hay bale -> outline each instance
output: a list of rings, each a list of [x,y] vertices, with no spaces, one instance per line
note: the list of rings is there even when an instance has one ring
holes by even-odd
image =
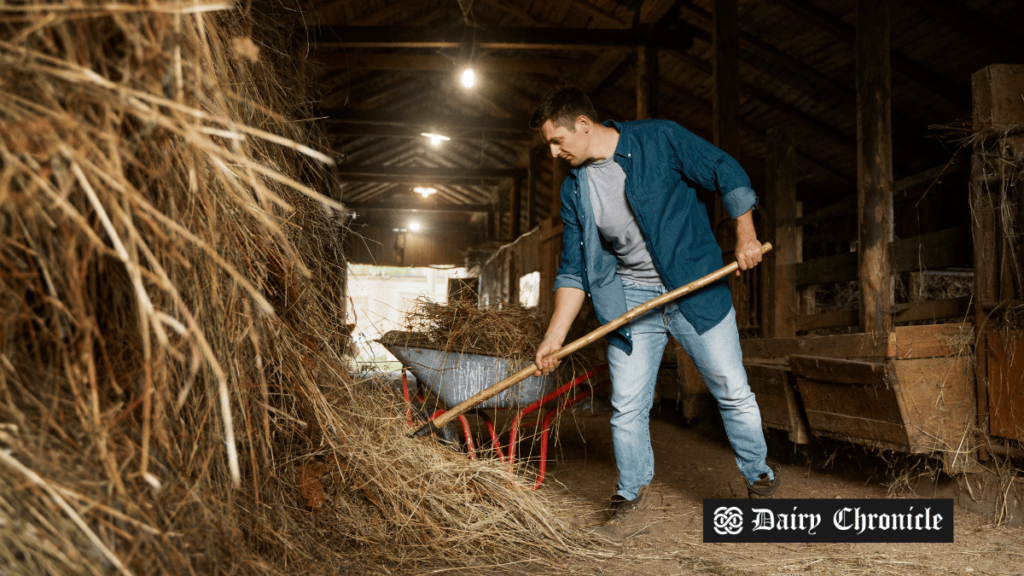
[[[348,379],[344,325],[343,207],[332,196],[316,127],[293,119],[311,117],[300,107],[306,82],[291,51],[296,12],[280,3],[257,1],[237,10],[228,4],[104,3],[90,0],[7,5],[0,43],[0,397],[0,571],[6,574],[259,574],[369,572],[424,563],[499,563],[513,554],[553,563],[563,555],[584,553],[564,505],[520,489],[523,484],[497,463],[475,463],[432,443],[408,439],[402,405]]]

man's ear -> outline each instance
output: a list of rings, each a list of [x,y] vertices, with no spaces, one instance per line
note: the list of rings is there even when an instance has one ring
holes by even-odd
[[[578,127],[577,130],[582,129],[583,133],[584,132],[588,134],[592,126],[589,118],[585,115],[581,115],[577,117],[576,123]]]

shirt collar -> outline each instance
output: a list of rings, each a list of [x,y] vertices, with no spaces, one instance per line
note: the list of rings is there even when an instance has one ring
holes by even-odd
[[[620,135],[615,151],[615,155],[621,158],[627,159],[631,159],[631,146],[629,138],[625,138],[625,131],[624,129],[625,123],[619,122],[610,119],[603,122],[602,124],[607,127],[611,127],[617,130]]]

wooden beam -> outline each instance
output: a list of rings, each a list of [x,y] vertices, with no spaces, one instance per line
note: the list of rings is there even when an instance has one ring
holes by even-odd
[[[859,227],[858,262],[860,289],[860,328],[865,333],[889,333],[892,329],[893,282],[888,247],[893,238],[893,194],[891,103],[891,75],[889,61],[889,47],[890,29],[888,0],[857,0],[857,109],[858,223]]]
[[[386,202],[344,202],[346,207],[356,212],[371,212],[394,211],[427,213],[440,212],[489,212],[493,207],[489,205],[461,204],[439,204],[433,205],[416,203],[404,205]]]
[[[360,111],[342,108],[325,108],[320,111],[328,122],[342,122],[354,124],[402,126],[413,126],[435,130],[439,130],[438,134],[447,135],[444,131],[479,130],[498,132],[515,132],[534,135],[534,131],[528,130],[528,119],[508,119],[488,116],[448,115],[425,115],[417,113],[408,113],[365,111]]]
[[[846,84],[822,72],[753,35],[740,30],[739,35],[741,57],[749,62],[756,61],[758,56],[781,64],[784,68],[803,79],[813,90],[802,89],[805,95],[819,102],[823,101],[817,90],[823,86],[837,97],[837,104],[843,109],[855,110],[856,90]],[[927,158],[932,164],[939,158],[948,158],[948,153],[940,150],[937,144],[922,142],[920,137],[928,132],[926,128],[906,118],[904,114],[899,114],[895,121],[900,137],[900,141],[908,153]],[[691,30],[694,38],[713,45],[711,30],[713,23],[712,14],[692,4],[685,4],[681,7],[694,17],[695,22],[703,28]],[[756,68],[765,72],[764,67]],[[798,85],[792,88],[801,89]]]
[[[945,22],[951,28],[962,31],[965,35],[976,40],[978,45],[992,45],[992,53],[1014,54],[1019,57],[1005,59],[1020,61],[1019,56],[1024,50],[1024,40],[1019,34],[1010,31],[975,11],[970,10],[960,2],[953,0],[912,0],[930,17],[937,17]]]
[[[360,26],[323,26],[309,29],[310,41],[327,48],[421,48],[432,49],[455,48],[471,44],[478,49],[534,50],[601,49],[612,47],[633,47],[652,44],[660,48],[684,51],[692,46],[692,38],[686,31],[647,26],[633,29],[547,28],[489,28],[462,26],[447,28],[436,27]]]
[[[457,72],[460,63],[448,56],[436,54],[391,54],[369,53],[350,53],[335,51],[318,50],[309,58],[322,63],[329,69],[345,68],[354,69],[385,70],[414,72],[425,71]],[[472,68],[479,73],[536,73],[565,74],[576,71],[585,64],[581,60],[562,58],[535,58],[484,56],[472,61]]]
[[[892,69],[962,109],[969,107],[969,94],[967,88],[939,74],[895,51],[890,51]],[[795,0],[772,0],[807,22],[817,26],[851,47],[856,47],[856,28],[812,3]]]
[[[737,0],[713,0],[714,11],[712,19],[713,69],[713,143],[739,162],[741,158],[741,138],[739,112],[738,67],[739,40]]]
[[[346,122],[331,122],[328,126],[327,135],[332,138],[351,137],[374,137],[408,139],[423,139],[422,132],[426,129],[426,124],[392,125],[382,125]],[[461,140],[478,140],[520,142],[529,142],[535,139],[536,135],[532,132],[491,131],[481,128],[479,129],[464,129],[454,133]]]
[[[796,278],[796,265],[801,260],[798,251],[798,229],[791,224],[796,214],[796,189],[800,174],[796,155],[795,142],[792,129],[788,126],[769,128],[766,138],[766,180],[765,203],[769,210],[768,236],[775,249],[766,255],[766,269],[763,275],[764,285],[761,296],[763,338],[781,338],[796,336],[796,321],[799,311]]]
[[[968,225],[903,239],[890,243],[887,252],[892,255],[891,264],[893,272],[903,272],[969,266],[972,257],[971,232]],[[857,253],[843,253],[835,255],[802,262],[796,265],[796,278],[798,286],[850,281],[858,278],[858,262]]]
[[[713,110],[712,103],[679,86],[672,85],[664,81],[660,84],[666,93],[686,101],[688,105],[697,109],[703,114],[710,118]],[[798,157],[814,171],[824,176],[832,178],[851,188],[855,188],[855,180],[850,176],[825,165],[803,152],[798,151]],[[742,131],[747,133],[750,138],[763,143],[764,129],[741,120],[740,126]]]
[[[642,46],[637,49],[636,81],[637,119],[657,118],[658,114],[658,94],[659,74],[658,49],[653,46]]]
[[[336,167],[334,173],[337,178],[342,181],[391,182],[404,182],[428,184],[433,181],[444,181],[449,183],[459,181],[499,180],[517,176],[521,171],[516,169],[494,168],[425,167],[343,164]]]

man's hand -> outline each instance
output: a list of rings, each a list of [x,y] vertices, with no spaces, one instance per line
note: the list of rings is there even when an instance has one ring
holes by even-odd
[[[537,351],[535,362],[539,368],[533,376],[547,375],[560,364],[560,360],[546,357],[555,352],[562,346],[572,323],[582,306],[585,296],[585,291],[575,288],[563,287],[556,290],[555,297],[555,309],[543,340]]]
[[[560,349],[563,341],[554,337],[547,336],[538,348],[535,361],[539,369],[533,374],[536,376],[547,375],[560,365],[561,360],[547,357]]]
[[[761,262],[762,258],[761,243],[757,238],[753,223],[752,210],[736,218],[737,230],[737,242],[735,250],[735,255],[739,268],[736,273],[738,277],[742,270],[749,270]]]

